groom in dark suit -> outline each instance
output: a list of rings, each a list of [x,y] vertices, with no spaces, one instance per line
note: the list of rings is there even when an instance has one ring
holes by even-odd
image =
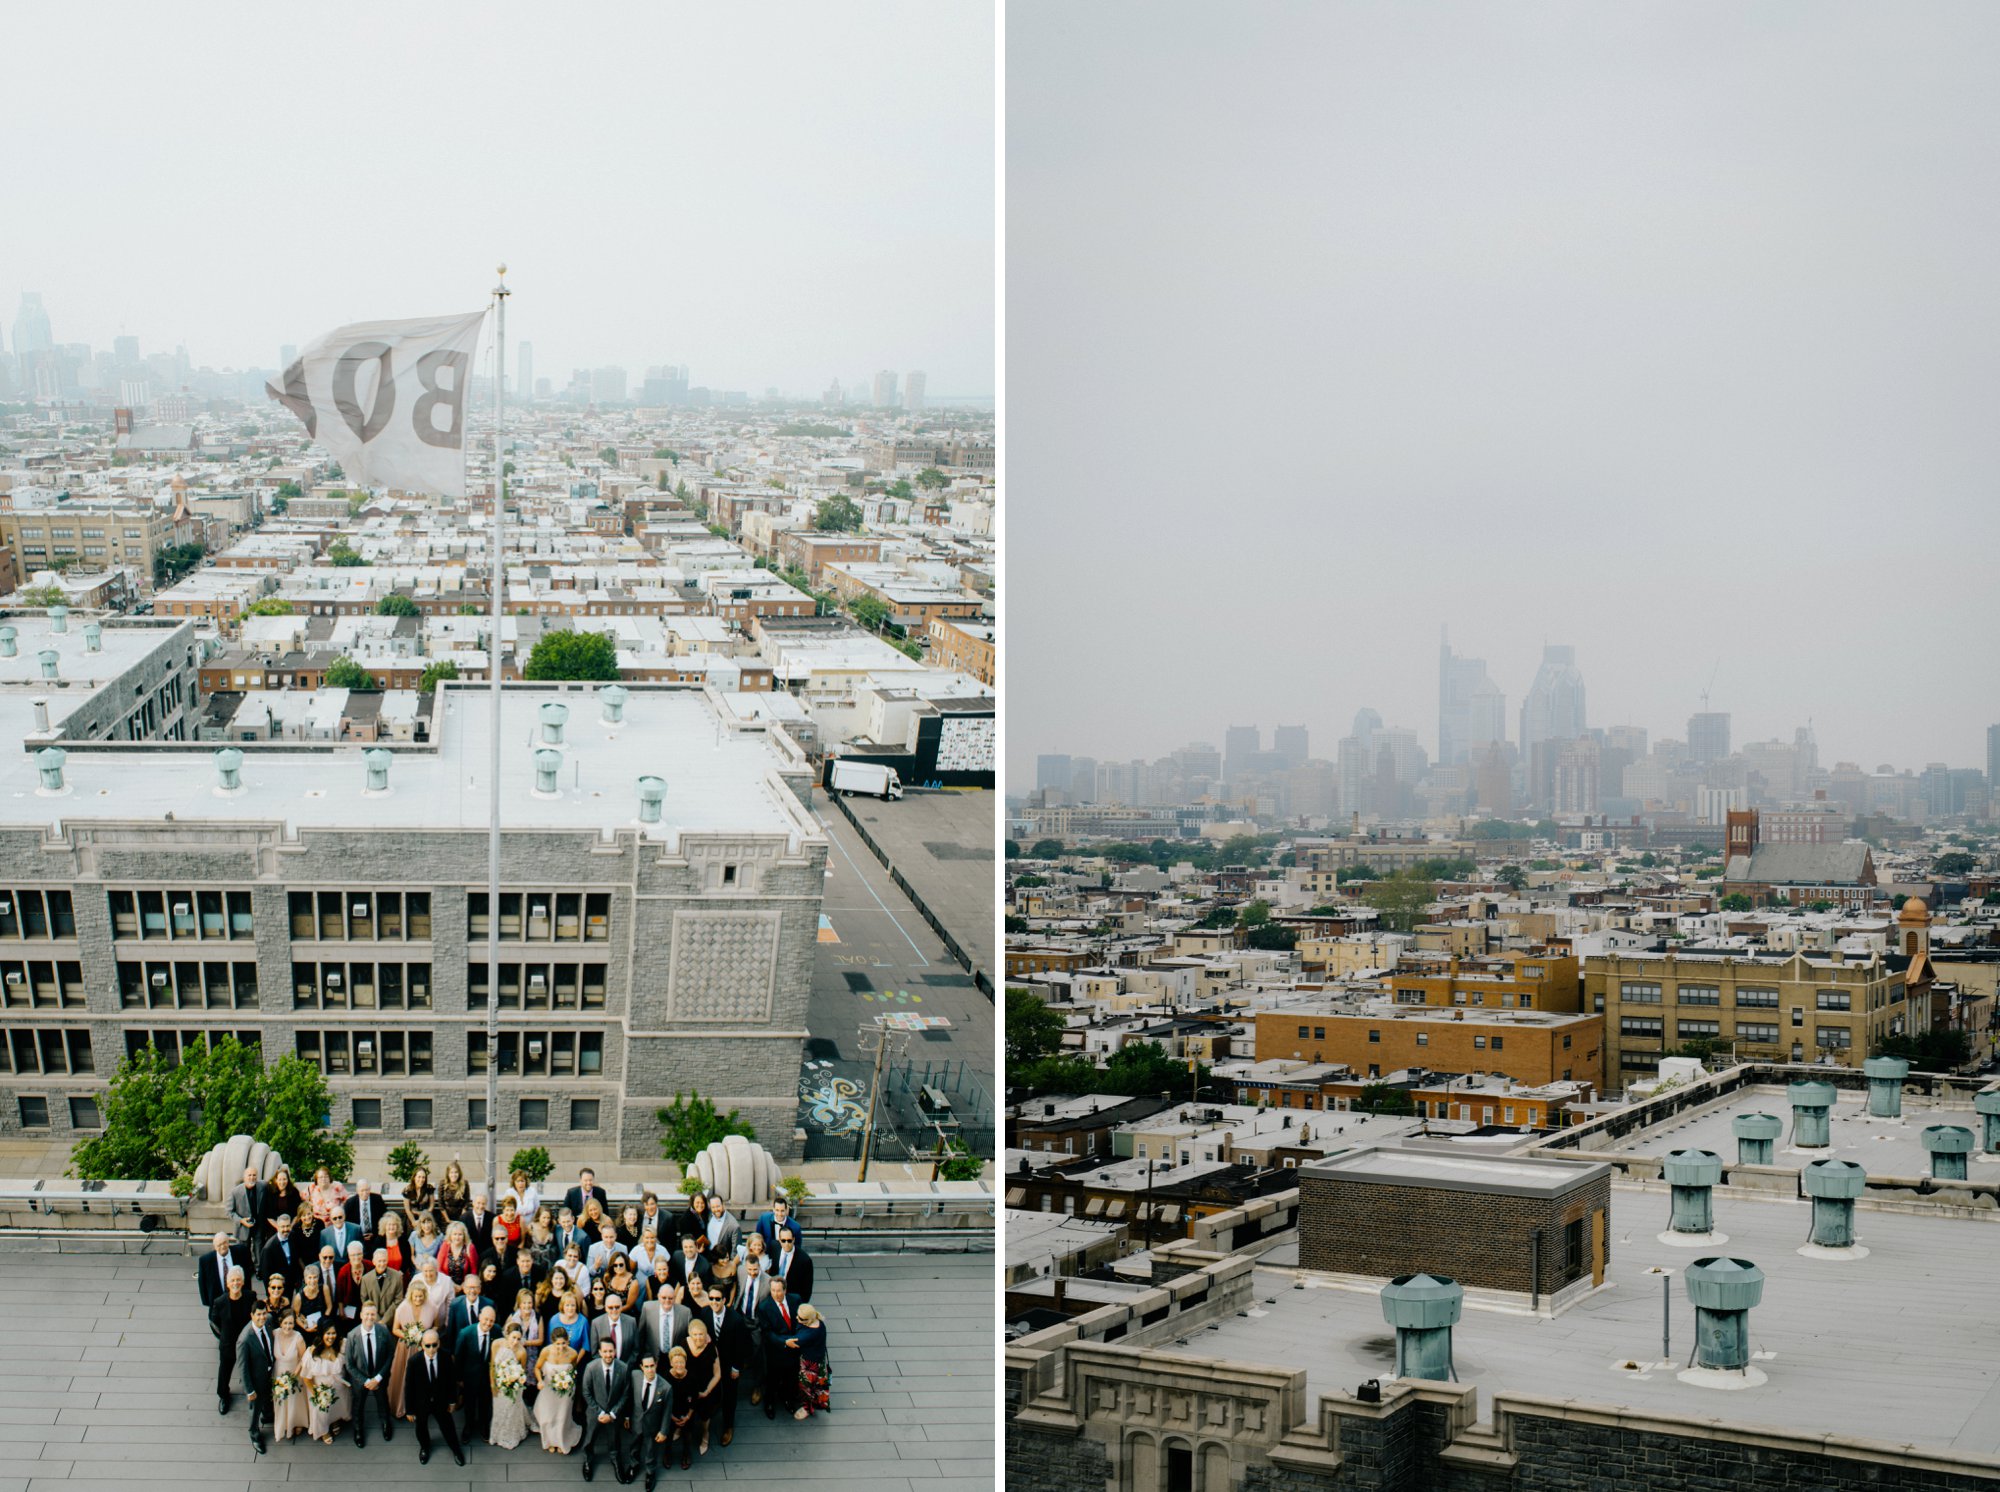
[[[273,1419],[275,1350],[267,1307],[260,1301],[253,1307],[249,1321],[237,1343],[238,1374],[248,1402],[250,1442],[260,1456],[266,1451],[262,1427]]]
[[[643,1468],[645,1492],[654,1492],[658,1472],[665,1463],[671,1440],[669,1414],[672,1402],[671,1381],[657,1372],[659,1358],[649,1351],[641,1359],[642,1377],[634,1383],[631,1413],[632,1437],[635,1443],[631,1471],[635,1474]]]
[[[392,1441],[394,1423],[389,1400],[388,1379],[394,1356],[394,1339],[388,1328],[379,1322],[375,1306],[371,1303],[361,1307],[359,1324],[348,1337],[342,1349],[342,1370],[349,1387],[354,1413],[354,1436],[356,1447],[365,1447],[368,1404],[372,1398],[379,1406],[384,1442]]]
[[[596,1457],[608,1456],[620,1483],[627,1482],[624,1427],[632,1412],[631,1370],[620,1359],[610,1336],[600,1339],[597,1359],[581,1370],[584,1434],[583,1478],[587,1481],[594,1479]]]
[[[419,1356],[408,1364],[404,1388],[406,1407],[414,1419],[420,1451],[420,1464],[428,1464],[432,1447],[430,1432],[433,1419],[442,1432],[458,1466],[466,1466],[466,1459],[452,1411],[453,1404],[458,1394],[458,1381],[451,1355],[441,1349],[439,1332],[434,1328],[425,1332]]]

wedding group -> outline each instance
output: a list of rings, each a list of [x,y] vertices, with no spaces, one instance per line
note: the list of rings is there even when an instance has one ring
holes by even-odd
[[[269,1439],[367,1442],[372,1418],[384,1443],[409,1426],[426,1465],[439,1439],[461,1467],[473,1443],[510,1451],[533,1437],[548,1455],[579,1454],[585,1481],[606,1461],[621,1484],[643,1475],[648,1490],[677,1457],[680,1467],[732,1443],[742,1396],[767,1416],[804,1420],[831,1409],[826,1323],[811,1303],[815,1270],[799,1224],[782,1198],[750,1223],[736,1218],[717,1194],[696,1192],[669,1214],[652,1191],[615,1209],[588,1167],[556,1206],[523,1171],[495,1198],[469,1184],[455,1160],[435,1183],[421,1167],[392,1199],[358,1178],[349,1186],[321,1170],[302,1187],[282,1168],[267,1181],[248,1169],[228,1200],[229,1225],[196,1264],[199,1293],[217,1343],[217,1412],[230,1414],[237,1390],[246,1398],[251,1444],[263,1455]]]

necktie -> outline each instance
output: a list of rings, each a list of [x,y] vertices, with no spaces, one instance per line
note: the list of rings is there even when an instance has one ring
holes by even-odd
[[[488,1354],[487,1337],[485,1332],[481,1331],[479,1335],[479,1348],[481,1359],[484,1360]]]
[[[616,1355],[622,1356],[622,1324],[614,1324],[613,1337],[614,1347]],[[607,1382],[608,1380],[608,1368],[607,1370]]]
[[[427,1362],[429,1379],[434,1385],[436,1380],[436,1360],[434,1356],[427,1356]]]
[[[373,1377],[375,1364],[374,1341],[373,1333],[371,1331],[364,1340],[367,1376]]]
[[[791,1320],[788,1305],[781,1304],[780,1307],[781,1318],[785,1327],[789,1328]]]
[[[273,1355],[269,1340],[261,1330],[259,1333],[259,1340],[260,1344],[267,1356]]]

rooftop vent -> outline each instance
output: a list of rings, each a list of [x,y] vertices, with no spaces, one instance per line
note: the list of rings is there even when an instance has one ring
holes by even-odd
[[[536,778],[535,794],[541,797],[554,797],[559,795],[558,775],[562,764],[562,752],[545,747],[535,752],[534,759]]]
[[[1900,1118],[1902,1114],[1902,1084],[1909,1071],[1909,1061],[1892,1057],[1868,1058],[1863,1065],[1868,1084],[1868,1113],[1873,1117]]]
[[[642,776],[637,783],[640,802],[640,823],[657,823],[661,821],[663,800],[667,789],[665,780],[656,776]]]
[[[553,701],[540,706],[541,739],[545,744],[562,745],[564,728],[569,714],[567,706]]]
[[[242,751],[233,748],[222,748],[213,755],[218,780],[216,790],[217,794],[232,795],[242,791],[240,772],[243,759]]]
[[[70,790],[65,786],[64,769],[67,753],[61,748],[51,746],[36,754],[36,763],[40,774],[41,786],[38,790],[39,794],[45,796],[65,795]]]
[[[1747,1324],[1749,1310],[1760,1302],[1765,1275],[1749,1260],[1710,1256],[1696,1261],[1685,1273],[1687,1295],[1696,1312],[1696,1361],[1702,1369],[1739,1371],[1748,1376],[1750,1352]]]
[[[59,655],[55,649],[43,649],[37,654],[42,678],[53,680],[59,677],[58,669]]]
[[[1853,1223],[1855,1199],[1865,1190],[1866,1172],[1861,1166],[1832,1157],[1811,1161],[1801,1172],[1802,1189],[1812,1201],[1812,1217],[1809,1248],[1853,1250],[1855,1243]]]
[[[1973,1102],[1974,1111],[1981,1116],[1983,1129],[1982,1146],[1985,1155],[1992,1158],[2000,1158],[2000,1088],[1974,1094]]]
[[[1380,1299],[1385,1320],[1396,1330],[1396,1375],[1400,1378],[1455,1381],[1451,1333],[1462,1312],[1464,1288],[1449,1277],[1418,1273],[1395,1278],[1382,1289]]]
[[[48,613],[52,633],[63,634],[67,632],[67,619],[70,611],[67,606],[58,604],[50,607]]]
[[[18,655],[17,629],[10,625],[0,627],[0,657],[13,657]]]
[[[1778,1116],[1762,1113],[1748,1113],[1737,1116],[1732,1122],[1732,1132],[1738,1142],[1738,1165],[1769,1165],[1773,1163],[1775,1141],[1783,1132],[1783,1122]]]
[[[1931,1154],[1932,1178],[1942,1180],[1967,1180],[1967,1157],[1973,1146],[1974,1136],[1970,1129],[1955,1125],[1933,1125],[1924,1129],[1921,1136],[1925,1149]]]
[[[1671,1192],[1670,1232],[1662,1237],[1662,1242],[1677,1243],[1693,1241],[1722,1241],[1713,1234],[1713,1188],[1721,1180],[1722,1162],[1718,1155],[1704,1150],[1684,1149],[1671,1152],[1664,1160],[1662,1170]]]
[[[386,794],[389,790],[389,773],[394,754],[386,749],[376,748],[362,753],[366,771],[366,793],[378,795]]]
[[[101,639],[102,633],[102,625],[94,621],[87,624],[84,629],[86,652],[91,653],[97,653],[102,651]]]
[[[622,723],[623,711],[629,693],[623,686],[611,684],[599,691],[603,722],[609,724]]]
[[[1800,1149],[1824,1149],[1830,1145],[1830,1111],[1837,1098],[1836,1089],[1830,1083],[1807,1080],[1794,1082],[1789,1085],[1790,1102],[1793,1110],[1793,1147]]]

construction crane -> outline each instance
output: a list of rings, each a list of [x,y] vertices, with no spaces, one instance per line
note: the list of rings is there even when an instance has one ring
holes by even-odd
[[[1718,655],[1709,680],[1700,695],[1703,714],[1709,712],[1709,705],[1710,693],[1716,674],[1719,670],[1720,659]]]

